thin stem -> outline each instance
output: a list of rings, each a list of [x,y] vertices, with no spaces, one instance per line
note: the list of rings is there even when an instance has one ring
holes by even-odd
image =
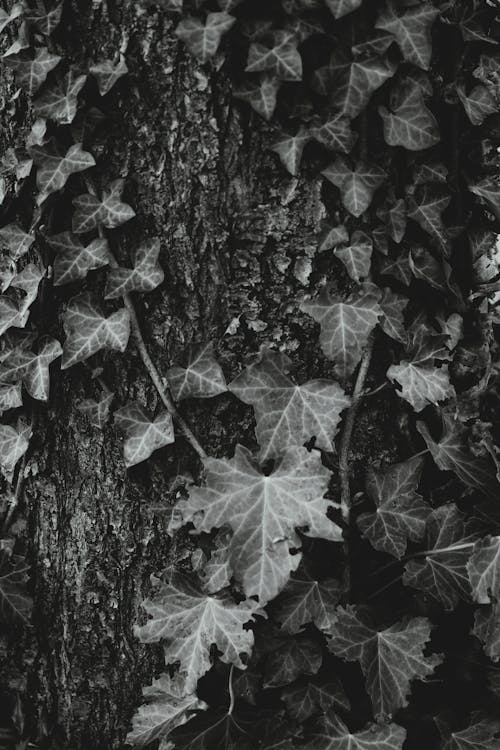
[[[235,696],[234,692],[233,681],[234,665],[231,665],[229,676],[228,689],[229,690],[230,702],[227,714],[230,715],[233,713],[235,702]]]

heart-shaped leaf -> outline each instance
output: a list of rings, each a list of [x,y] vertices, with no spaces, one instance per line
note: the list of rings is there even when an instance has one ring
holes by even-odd
[[[69,232],[64,232],[57,235],[50,236],[45,239],[57,253],[54,264],[54,284],[58,286],[73,282],[80,279],[84,279],[89,271],[106,266],[109,262],[110,256],[108,242],[103,238],[97,238],[85,247],[77,237]]]
[[[164,273],[158,261],[158,257],[161,249],[159,238],[141,243],[134,253],[133,262],[133,268],[111,268],[108,273],[106,289],[106,299],[114,299],[125,295],[131,292],[140,292],[145,293],[153,290],[163,282]]]
[[[409,196],[407,204],[408,206],[408,217],[416,222],[434,239],[435,239],[441,248],[446,249],[448,245],[449,239],[448,234],[442,219],[442,214],[450,203],[451,197],[448,193],[436,187],[425,184],[416,192],[415,196]]]
[[[125,62],[123,55],[121,55],[119,60],[115,64],[112,59],[107,59],[97,64],[90,67],[89,71],[96,79],[100,95],[105,96],[113,87],[119,79],[128,73],[128,68]]]
[[[342,115],[338,115],[321,123],[319,120],[314,120],[310,136],[330,150],[348,154],[354,146],[358,137],[356,133],[351,130],[350,119]]]
[[[276,107],[277,99],[277,95],[280,85],[280,81],[276,78],[270,75],[264,74],[259,84],[248,83],[234,90],[234,96],[239,99],[247,103],[261,116],[266,120],[269,121],[273,115]]]
[[[178,25],[175,33],[187,46],[191,54],[204,63],[213,57],[216,53],[224,34],[228,32],[237,19],[225,12],[208,12],[205,24],[197,18],[192,16],[187,16],[182,19]]]
[[[383,184],[387,176],[384,170],[376,165],[357,162],[353,167],[342,157],[338,157],[335,161],[322,171],[322,175],[340,189],[343,206],[355,217],[361,216],[368,208],[372,202],[375,191]]]
[[[382,118],[384,126],[384,136],[386,143],[390,146],[401,146],[411,151],[420,151],[436,145],[440,140],[440,134],[438,124],[433,114],[426,106],[422,92],[419,88],[411,86],[399,95],[397,106],[393,107],[391,113],[386,107],[379,107],[379,112]]]
[[[73,218],[73,232],[79,234],[88,232],[100,226],[108,228],[116,228],[136,216],[134,210],[127,204],[121,201],[124,183],[124,179],[117,179],[110,184],[107,189],[103,191],[103,196],[102,200],[89,193],[79,196],[72,201],[76,209]]]
[[[52,193],[62,189],[71,175],[77,173],[85,171],[95,165],[95,160],[89,152],[82,150],[81,144],[75,144],[69,148],[65,155],[60,155],[55,140],[51,140],[46,146],[33,146],[29,151],[37,167],[37,183],[40,193],[36,198],[39,205]]]
[[[19,420],[16,427],[5,424],[0,424],[0,472],[9,483],[12,482],[14,471],[17,464],[27,450],[29,445],[29,440],[31,436],[31,426]]]
[[[44,47],[35,49],[34,58],[29,57],[26,49],[22,47],[20,43],[15,42],[3,56],[4,62],[14,70],[17,82],[25,89],[31,98],[45,81],[49,72],[55,68],[61,59],[61,56],[52,54]]]
[[[270,148],[277,153],[282,163],[290,174],[297,175],[299,170],[301,160],[304,147],[311,138],[311,137],[304,128],[301,128],[295,136],[284,134]]]
[[[157,417],[153,419],[142,406],[134,402],[130,402],[114,413],[114,418],[117,425],[125,434],[124,453],[125,465],[129,467],[145,461],[156,450],[174,442],[175,438],[171,415],[165,410],[160,412]]]
[[[26,232],[16,223],[12,223],[0,228],[0,246],[3,252],[8,253],[13,260],[18,260],[28,252],[35,240],[34,235]]]
[[[363,0],[325,0],[327,6],[332,13],[335,19],[338,19],[352,12],[361,6]]]
[[[439,10],[426,1],[417,4],[400,13],[394,0],[389,0],[379,15],[376,24],[376,28],[389,32],[395,37],[405,61],[413,64],[425,70],[429,68],[432,51],[431,30],[435,20],[439,14]]]
[[[35,112],[38,117],[52,120],[60,124],[71,124],[75,117],[78,105],[78,95],[86,81],[86,75],[79,75],[74,71],[71,68],[64,78],[59,79],[56,83],[48,88],[34,101],[33,106]]]
[[[187,398],[210,398],[228,390],[222,369],[215,359],[212,343],[195,345],[190,348],[187,355],[185,366],[172,366],[167,372],[167,377],[173,397],[177,401]]]
[[[350,242],[346,245],[339,245],[334,249],[334,253],[343,263],[351,279],[359,283],[362,279],[366,279],[369,275],[370,271],[373,246],[372,240],[366,233],[361,230],[355,230],[352,235]]]
[[[48,401],[50,384],[49,365],[62,355],[62,348],[58,340],[48,337],[44,337],[39,341],[36,353],[26,348],[20,347],[13,349],[3,356],[0,366],[0,381],[14,383],[21,380],[32,398],[44,401]]]
[[[254,41],[250,46],[248,56],[246,72],[255,72],[264,71],[270,73],[280,80],[291,81],[297,81],[302,79],[302,62],[300,54],[297,48],[297,41],[294,35],[282,30],[275,31],[264,37],[265,41]]]
[[[78,405],[78,409],[87,416],[91,425],[97,429],[102,430],[108,421],[109,417],[111,404],[114,397],[114,393],[105,393],[99,400],[91,399],[85,399]]]
[[[465,87],[459,85],[457,88],[457,93],[464,107],[466,113],[469,119],[474,126],[478,126],[482,125],[486,118],[498,112],[498,106],[496,101],[489,89],[483,85],[478,85],[473,88],[467,96],[465,91]]]
[[[60,23],[63,7],[63,3],[62,0],[59,4],[50,10],[47,10],[42,2],[38,7],[26,9],[24,17],[26,21],[35,25],[37,30],[44,36],[50,36]]]

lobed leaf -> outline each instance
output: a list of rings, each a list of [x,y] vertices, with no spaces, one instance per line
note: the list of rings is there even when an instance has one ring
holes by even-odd
[[[327,6],[333,15],[336,20],[352,12],[361,6],[363,0],[325,0]]]
[[[225,12],[209,12],[204,23],[197,18],[192,16],[186,16],[179,23],[175,32],[178,38],[182,40],[186,45],[191,54],[204,63],[211,59],[216,53],[224,34],[228,32],[236,21],[234,17]]]
[[[472,632],[482,643],[485,654],[493,661],[497,663],[500,659],[500,604],[497,602],[488,607],[481,607],[476,611],[474,625]]]
[[[0,228],[0,246],[3,252],[8,253],[13,260],[18,260],[27,253],[35,241],[34,234],[25,232],[17,223],[12,223]]]
[[[366,279],[370,275],[371,260],[373,245],[371,238],[366,233],[361,230],[355,230],[352,235],[349,244],[335,247],[334,253],[343,263],[351,279],[359,283],[362,279]]]
[[[114,267],[108,272],[105,299],[114,299],[125,295],[131,292],[140,292],[145,293],[153,290],[164,281],[164,273],[158,261],[160,250],[160,239],[144,241],[134,252],[132,269],[120,267]]]
[[[228,390],[223,372],[214,355],[213,344],[210,342],[206,344],[196,344],[189,348],[185,366],[174,366],[168,369],[167,377],[174,400],[178,401],[187,398],[207,398],[215,396]]]
[[[3,354],[0,366],[0,383],[15,383],[21,380],[31,397],[37,400],[48,401],[49,396],[50,380],[49,365],[61,356],[62,348],[58,340],[46,336],[39,340],[37,353],[21,346],[13,349]]]
[[[154,451],[174,442],[174,431],[171,414],[165,410],[160,412],[154,420],[138,403],[130,402],[115,412],[114,417],[117,426],[125,433],[124,454],[125,463],[127,467],[138,464],[150,457]]]
[[[406,730],[401,726],[391,723],[384,726],[373,726],[360,731],[351,732],[344,723],[333,711],[329,711],[319,719],[314,728],[311,740],[304,745],[305,750],[375,750],[401,750],[406,737]]]
[[[114,393],[105,393],[98,401],[94,399],[86,399],[79,403],[77,407],[82,413],[86,414],[91,425],[96,428],[102,430],[107,422],[108,422],[111,404],[114,397]]]
[[[439,14],[439,10],[426,1],[416,4],[401,13],[393,0],[388,0],[377,20],[375,27],[392,34],[401,50],[404,60],[425,70],[429,68],[432,53],[431,30],[435,20]]]
[[[20,407],[23,404],[21,390],[21,382],[13,384],[4,384],[0,383],[0,415],[9,410]]]
[[[73,232],[77,234],[86,233],[101,226],[108,228],[116,228],[136,216],[134,211],[128,204],[121,202],[121,196],[123,189],[124,179],[117,179],[110,184],[107,189],[103,191],[103,197],[101,201],[97,196],[88,193],[79,196],[72,201],[76,209],[73,216]]]
[[[290,174],[294,176],[298,174],[304,146],[310,141],[311,137],[305,129],[301,127],[295,136],[283,134],[278,141],[274,143],[270,148],[277,153],[282,163]]]
[[[385,141],[390,146],[400,146],[411,151],[421,151],[432,147],[440,141],[440,134],[438,124],[435,117],[427,107],[421,89],[411,86],[400,96],[400,100],[397,106],[392,108],[392,113],[386,107],[379,107],[379,112],[383,120]]]
[[[15,625],[29,623],[31,613],[33,606],[33,599],[29,596],[26,584],[29,572],[29,567],[23,563],[17,563],[9,572],[0,572],[0,616],[3,622],[17,624]]]
[[[12,482],[14,471],[17,464],[29,447],[29,440],[31,436],[31,426],[19,420],[16,427],[4,424],[0,424],[0,471],[8,482]]]
[[[64,156],[60,155],[55,139],[51,140],[46,146],[31,146],[30,153],[37,167],[37,183],[40,193],[36,198],[39,206],[49,195],[62,189],[71,175],[77,173],[82,172],[94,166],[96,162],[90,153],[83,150],[80,143],[72,145]]]
[[[322,659],[322,654],[320,646],[310,638],[301,637],[299,638],[289,638],[276,648],[269,656],[266,663],[263,686],[267,688],[275,688],[292,683],[302,675],[309,675],[316,674],[321,667]]]
[[[361,216],[368,208],[372,202],[374,193],[383,183],[388,175],[379,166],[357,162],[352,168],[343,156],[338,158],[323,171],[322,175],[340,189],[343,206],[355,217]]]
[[[123,55],[120,55],[120,59],[115,64],[112,59],[107,59],[89,68],[89,72],[93,75],[97,82],[100,95],[105,96],[112,89],[119,79],[128,73],[128,68],[125,62]]]
[[[487,604],[493,601],[500,602],[500,536],[488,536],[476,542],[471,556],[467,564],[467,569],[472,590],[474,600],[481,604]]]
[[[327,630],[334,616],[335,610],[341,596],[341,587],[338,581],[332,578],[320,582],[313,579],[305,569],[293,574],[282,593],[278,597],[273,608],[273,619],[280,623],[281,629],[290,634],[295,634],[301,631],[306,624],[312,623],[320,630]]]
[[[305,683],[299,683],[285,688],[282,693],[282,699],[286,706],[288,715],[302,724],[313,715],[322,713],[333,707],[346,711],[350,710],[350,704],[340,683],[335,676],[328,679],[315,677]]]
[[[86,81],[87,75],[77,75],[73,69],[70,69],[64,77],[60,79],[52,86],[46,89],[33,103],[34,112],[39,118],[43,118],[55,121],[59,124],[71,124],[75,117],[78,105],[78,95]]]
[[[107,240],[100,237],[94,240],[89,245],[84,246],[78,237],[69,232],[64,232],[57,235],[46,237],[47,242],[57,253],[54,263],[54,285],[58,286],[70,283],[86,278],[88,272],[107,265],[110,259],[109,246]]]
[[[21,87],[25,89],[30,97],[34,95],[45,81],[50,71],[56,67],[62,58],[58,55],[51,54],[46,47],[35,48],[34,58],[27,57],[27,50],[23,48],[19,42],[15,42],[7,51],[3,56],[4,62],[14,70],[17,81]]]
[[[280,80],[289,81],[297,81],[302,79],[302,62],[300,54],[297,48],[297,42],[295,35],[283,30],[269,32],[264,41],[253,41],[249,48],[246,71],[251,73],[263,71],[270,73]]]

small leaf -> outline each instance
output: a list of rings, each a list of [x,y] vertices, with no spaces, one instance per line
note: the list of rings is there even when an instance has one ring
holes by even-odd
[[[446,277],[441,263],[427,250],[419,245],[411,249],[409,259],[410,267],[414,277],[427,283],[432,287],[439,290],[444,290],[446,287]]]
[[[454,472],[464,485],[480,492],[495,501],[498,499],[498,483],[495,468],[492,462],[487,459],[473,456],[467,449],[463,437],[464,430],[460,422],[443,413],[443,430],[439,442],[434,441],[424,423],[419,421],[416,426],[423,437],[436,464],[441,470]]]
[[[313,730],[312,739],[303,746],[305,750],[375,750],[401,750],[406,737],[406,730],[402,727],[393,723],[382,726],[371,726],[361,731],[351,732],[343,722],[331,709],[319,719]]]
[[[366,492],[378,508],[375,513],[361,514],[356,521],[364,537],[369,539],[374,548],[400,558],[404,555],[408,540],[417,541],[422,538],[425,531],[425,523],[430,511],[429,507],[416,492],[420,479],[423,463],[421,458],[412,458],[402,463],[393,465],[383,472],[368,469]]]
[[[266,120],[269,121],[273,115],[276,107],[277,99],[277,95],[280,85],[280,81],[275,77],[268,75],[264,75],[259,84],[248,83],[234,91],[234,96],[249,104],[256,112]]]
[[[86,81],[86,75],[77,75],[71,68],[64,78],[59,79],[56,84],[48,88],[34,101],[33,106],[35,114],[39,117],[55,121],[59,124],[71,124],[75,117],[78,105],[78,95]]]
[[[477,537],[477,530],[473,524],[465,520],[465,516],[452,504],[434,509],[427,520],[425,542],[425,555],[409,561],[406,565],[403,580],[404,584],[418,589],[440,601],[446,610],[453,610],[460,600],[470,600],[470,586],[466,566],[472,551],[472,546]]]
[[[254,72],[265,71],[270,73],[280,80],[289,81],[297,81],[302,79],[302,62],[300,54],[297,48],[297,41],[294,35],[282,30],[278,30],[270,33],[264,37],[265,41],[256,41],[252,42],[249,49],[246,72]]]
[[[311,137],[303,127],[294,136],[283,134],[279,140],[273,144],[270,148],[277,153],[282,163],[290,174],[294,176],[298,174],[303,151],[305,146]]]
[[[409,286],[412,280],[412,276],[409,259],[409,255],[408,251],[400,251],[396,257],[379,258],[380,270],[381,275],[388,275],[394,278],[398,281],[406,286]]]
[[[322,175],[340,189],[343,206],[355,217],[361,216],[368,208],[372,202],[374,193],[383,183],[388,175],[378,166],[358,162],[352,168],[343,157],[338,157],[335,161],[322,171]]]
[[[333,15],[336,20],[352,12],[361,6],[363,0],[325,0],[327,6]]]
[[[44,47],[36,49],[34,58],[29,58],[25,49],[23,49],[19,43],[15,43],[3,56],[5,63],[14,70],[17,82],[25,89],[30,97],[34,95],[46,79],[50,71],[56,67],[61,59],[61,56],[49,53],[48,49]]]
[[[325,355],[335,363],[334,370],[337,376],[343,380],[347,379],[353,372],[360,360],[367,341],[381,314],[381,310],[378,304],[381,296],[380,290],[372,283],[366,282],[361,285],[344,301],[338,299],[332,296],[330,291],[325,287],[316,300],[301,303],[301,310],[308,314],[321,325],[320,344]]]
[[[56,235],[46,237],[47,242],[57,253],[54,264],[54,285],[58,286],[73,282],[86,277],[89,271],[106,266],[109,262],[110,258],[108,242],[103,238],[97,238],[85,247],[77,237],[69,232],[64,232]]]
[[[113,87],[119,79],[128,73],[128,68],[125,62],[123,55],[120,55],[119,61],[115,63],[111,59],[107,59],[89,68],[89,72],[96,78],[100,95],[105,96]]]
[[[135,627],[135,634],[143,644],[164,640],[164,652],[166,665],[180,662],[180,673],[185,679],[185,689],[189,691],[195,688],[199,678],[211,668],[210,650],[213,643],[221,653],[220,658],[224,663],[232,664],[241,669],[245,668],[241,655],[250,655],[254,641],[253,631],[242,628],[245,624],[254,620],[256,615],[263,614],[256,602],[248,599],[237,605],[229,595],[209,596],[196,587],[186,576],[175,573],[170,583],[163,583],[155,578],[156,591],[153,598],[144,601],[142,606],[150,618],[145,625]]]
[[[63,315],[64,328],[66,335],[63,352],[61,369],[66,369],[77,363],[85,360],[101,349],[117,350],[121,352],[125,351],[130,333],[130,319],[128,311],[124,308],[112,313],[109,317],[105,317],[89,292],[73,297]]]
[[[341,244],[349,243],[349,234],[345,226],[346,225],[332,226],[325,224],[318,243],[318,252],[324,252],[332,249]]]
[[[11,298],[5,295],[0,295],[0,336],[12,327],[24,327],[18,306]]]
[[[448,244],[448,234],[442,219],[442,213],[449,205],[451,198],[449,194],[425,184],[414,196],[408,197],[408,217],[418,223],[424,231],[437,241],[442,248],[446,248]]]
[[[55,140],[52,139],[46,146],[31,146],[30,153],[37,167],[37,186],[41,192],[37,197],[38,206],[52,193],[62,189],[71,175],[88,169],[95,165],[95,160],[89,152],[82,150],[81,144],[75,144],[69,148],[64,156],[60,156]]]
[[[376,721],[386,721],[400,708],[406,706],[411,682],[415,679],[424,680],[442,660],[438,655],[424,656],[424,647],[429,640],[432,626],[428,619],[421,617],[404,619],[385,629],[378,630],[364,623],[364,619],[355,607],[348,605],[346,609],[338,608],[337,617],[332,629],[332,637],[327,647],[337,656],[347,661],[358,661],[365,677],[366,687],[372,701]]]
[[[309,638],[300,637],[287,639],[272,652],[267,661],[264,674],[264,688],[274,688],[290,684],[302,675],[309,675],[316,674],[321,667],[322,655],[320,646]]]
[[[273,619],[280,623],[281,629],[290,634],[295,634],[301,631],[305,625],[312,622],[319,630],[327,630],[332,620],[341,594],[341,587],[338,581],[334,579],[329,579],[319,582],[310,577],[307,571],[303,570],[294,574],[276,601],[273,607]]]
[[[136,216],[134,211],[128,204],[121,202],[121,197],[125,180],[117,179],[110,184],[107,189],[103,191],[103,197],[101,201],[95,196],[88,193],[79,196],[72,200],[76,210],[73,216],[73,232],[79,234],[88,232],[100,226],[108,228],[116,228]]]
[[[0,33],[13,21],[23,15],[24,7],[22,3],[15,3],[9,11],[7,11],[0,7]]]
[[[177,674],[173,679],[167,674],[161,674],[159,678],[154,680],[152,685],[144,688],[143,693],[146,703],[139,707],[133,719],[133,726],[126,739],[126,743],[130,744],[136,747],[144,747],[156,740],[168,736],[173,729],[187,722],[193,711],[207,709],[207,704],[197,698],[196,693],[187,691],[184,681]]]
[[[346,246],[339,246],[334,249],[334,253],[343,263],[351,279],[359,283],[363,279],[367,278],[370,272],[373,244],[371,238],[364,232],[360,230],[355,230],[351,238],[350,243]]]
[[[391,239],[398,244],[401,242],[405,235],[407,222],[406,217],[406,207],[404,199],[396,199],[394,192],[390,190],[386,199],[388,204],[377,210],[377,216],[384,221]]]
[[[404,323],[403,311],[409,302],[408,298],[395,292],[388,288],[384,288],[382,297],[379,302],[383,314],[379,322],[380,326],[385,333],[392,338],[404,344],[407,344],[407,335]]]
[[[500,659],[500,603],[497,602],[489,607],[482,607],[476,610],[475,616],[474,627],[472,632],[482,643],[485,654],[493,661],[498,662]]]
[[[420,151],[436,145],[440,140],[440,134],[438,124],[432,112],[426,107],[421,90],[410,85],[404,92],[399,94],[397,106],[392,107],[392,113],[384,107],[379,107],[379,112],[382,118],[384,126],[384,136],[386,143],[390,146],[401,146],[411,151]]]
[[[346,154],[350,153],[356,142],[358,137],[357,133],[353,132],[349,118],[342,115],[339,115],[325,121],[313,120],[313,126],[310,131],[311,137],[323,145],[329,150],[341,152]]]
[[[3,622],[18,624],[29,623],[33,604],[32,598],[29,596],[26,585],[29,572],[29,567],[23,563],[19,563],[11,570],[7,572],[4,569],[0,574],[0,616]]]
[[[498,112],[498,106],[495,99],[488,88],[483,85],[476,85],[468,95],[465,92],[465,86],[457,86],[457,94],[464,107],[466,113],[470,121],[475,126],[481,126],[487,117]]]
[[[11,282],[10,286],[15,288],[20,289],[24,292],[25,296],[19,303],[19,326],[24,327],[28,320],[31,306],[36,299],[38,295],[39,286],[45,274],[37,265],[30,263],[19,273],[15,275]]]
[[[222,369],[215,359],[212,342],[207,344],[196,344],[189,348],[185,366],[172,366],[167,372],[167,377],[173,397],[177,401],[187,398],[210,398],[228,390]]]
[[[139,292],[144,293],[152,291],[162,283],[164,278],[164,273],[158,261],[160,250],[160,239],[154,239],[142,243],[136,250],[134,254],[132,269],[119,267],[110,269],[108,273],[105,299],[114,299],[132,292]]]
[[[63,7],[63,3],[62,1],[56,6],[52,10],[48,10],[42,5],[38,7],[27,9],[24,17],[26,21],[34,24],[39,32],[45,36],[50,36],[60,23]]]
[[[439,14],[439,10],[426,1],[415,5],[402,13],[399,12],[395,3],[389,0],[377,19],[375,27],[393,34],[405,60],[425,70],[429,68],[432,53],[431,30],[435,20]]]
[[[17,224],[13,223],[5,226],[0,229],[0,246],[4,252],[7,252],[13,260],[18,260],[26,254],[35,241],[34,235],[26,232]]]
[[[114,412],[114,418],[118,428],[125,433],[124,452],[125,465],[129,467],[144,461],[151,456],[154,451],[174,442],[175,438],[171,414],[165,410],[161,411],[154,420],[138,403],[132,402]]]
[[[191,54],[203,63],[205,63],[215,55],[222,39],[223,35],[228,32],[236,21],[234,17],[225,12],[208,12],[205,24],[197,18],[192,16],[187,16],[182,19],[178,25],[175,32],[178,38],[182,40],[186,45]]]
[[[0,415],[9,410],[20,407],[23,404],[21,392],[21,382],[13,384],[0,384]]]
[[[108,422],[111,404],[115,394],[110,392],[103,395],[99,401],[92,399],[86,399],[76,406],[82,413],[86,414],[92,426],[100,430],[104,429],[105,424]]]
[[[4,354],[0,367],[0,381],[14,383],[21,380],[31,397],[37,400],[48,401],[49,396],[50,380],[49,365],[62,355],[62,348],[58,340],[48,337],[43,337],[38,344],[38,352],[36,353],[26,348],[18,347]]]
[[[261,448],[260,456],[262,460],[279,457],[288,447],[301,446],[312,438],[316,437],[316,446],[327,451],[334,451],[333,441],[336,434],[342,410],[349,406],[350,401],[338,384],[327,380],[312,380],[298,387],[285,373],[292,367],[288,356],[263,348],[256,363],[249,366],[229,385],[229,389],[242,401],[253,406],[255,411],[257,439]]]
[[[329,471],[323,467],[318,452],[308,453],[304,448],[292,448],[276,461],[271,475],[263,475],[247,449],[237,446],[233,460],[206,458],[205,463],[207,474],[206,486],[192,488],[189,499],[178,503],[185,522],[193,521],[196,532],[208,531],[226,525],[233,531],[230,547],[230,561],[235,577],[242,585],[247,596],[258,596],[262,607],[285,587],[291,572],[297,568],[301,558],[300,554],[291,555],[289,550],[297,550],[302,545],[295,529],[300,527],[309,535],[337,541],[341,540],[341,530],[326,515],[330,502],[322,498],[328,486]]]
[[[19,420],[16,428],[10,425],[0,424],[0,471],[8,482],[12,482],[14,471],[18,461],[22,458],[28,448],[31,435],[31,427],[20,420]]]
[[[476,542],[471,556],[467,564],[467,569],[471,586],[474,600],[481,604],[487,604],[493,601],[500,601],[500,536],[488,536]]]
[[[299,683],[286,688],[282,691],[282,699],[286,706],[288,715],[301,724],[315,714],[319,714],[333,707],[349,712],[350,704],[338,679],[334,677],[327,679],[317,677],[304,683]]]

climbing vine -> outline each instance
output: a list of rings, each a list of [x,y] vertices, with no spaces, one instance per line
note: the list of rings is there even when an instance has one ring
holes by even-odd
[[[299,363],[268,341],[228,384],[212,343],[195,343],[164,373],[153,360],[136,308],[137,300],[163,285],[162,237],[145,238],[123,266],[114,231],[134,218],[134,209],[122,198],[126,182],[119,176],[101,189],[93,178],[100,162],[92,147],[92,117],[84,92],[104,97],[129,73],[122,49],[82,73],[60,55],[51,35],[64,21],[64,5],[16,3],[0,11],[0,30],[13,41],[2,57],[32,113],[32,127],[22,148],[8,149],[1,160],[0,295],[0,468],[4,481],[0,610],[6,622],[29,621],[28,566],[18,553],[14,528],[30,463],[30,440],[40,414],[36,403],[50,401],[50,372],[86,365],[101,394],[78,404],[95,430],[112,421],[123,436],[124,472],[180,438],[189,443],[198,473],[194,480],[179,478],[178,502],[163,513],[170,536],[189,531],[194,544],[188,562],[154,575],[135,634],[143,644],[161,643],[166,668],[146,689],[126,741],[139,748],[160,739],[162,749],[281,748],[410,750],[426,740],[448,750],[497,748],[500,644],[500,542],[498,437],[492,423],[497,415],[499,254],[500,161],[498,157],[500,89],[497,4],[480,0],[277,0],[268,3],[245,0],[162,0],[141,3],[144,11],[169,14],[178,38],[200,66],[227,74],[240,112],[269,136],[269,147],[291,180],[323,178],[323,198],[328,218],[317,241],[317,257],[329,259],[328,272],[307,277],[308,290],[296,307],[304,328],[318,338],[317,356],[327,362],[331,377],[302,382],[294,374]],[[391,391],[399,397],[415,451],[390,464],[381,456],[360,481],[350,467],[356,421],[365,400]],[[184,399],[210,399],[224,393],[254,409],[256,450],[239,444],[227,458],[210,457],[181,409]],[[138,400],[118,404],[100,374],[100,358],[135,350],[162,404],[153,414]],[[456,611],[468,611],[471,654],[485,674],[481,692],[466,699],[439,699],[432,685],[449,686],[460,661],[446,642]],[[41,309],[47,284],[60,303],[62,325],[47,331]],[[68,185],[72,193],[72,215],[54,220]],[[432,43],[437,33],[447,49]],[[422,730],[422,715],[433,720]]]

